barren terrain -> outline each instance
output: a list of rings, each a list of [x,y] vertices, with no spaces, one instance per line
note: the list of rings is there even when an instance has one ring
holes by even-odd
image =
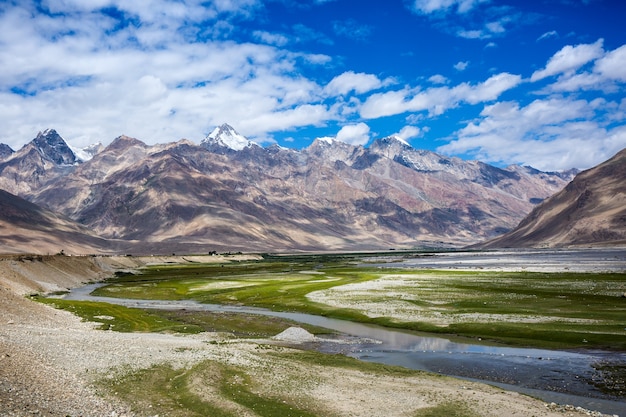
[[[98,330],[71,314],[32,301],[25,297],[28,293],[57,291],[109,276],[116,270],[136,268],[149,262],[164,262],[166,259],[118,257],[5,257],[0,262],[0,416],[48,415],[53,416],[153,416],[152,404],[131,404],[96,383],[105,379],[113,381],[131,372],[164,364],[175,369],[186,369],[204,363],[203,378],[190,386],[191,393],[239,415],[257,415],[252,408],[245,408],[222,396],[216,388],[222,367],[244,370],[261,395],[283,398],[296,404],[308,404],[316,409],[319,415],[356,416],[415,416],[451,404],[468,416],[578,416],[599,414],[544,403],[526,396],[481,384],[423,373],[398,374],[312,364],[298,361],[294,349],[284,345],[298,341],[236,339],[224,333],[203,333],[191,336],[147,333],[122,333]],[[228,260],[218,256],[201,259],[223,262]],[[166,261],[186,262],[191,260],[183,257]]]

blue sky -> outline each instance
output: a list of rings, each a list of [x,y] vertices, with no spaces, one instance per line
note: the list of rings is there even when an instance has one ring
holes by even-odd
[[[72,146],[81,147],[100,141],[105,145],[123,133],[151,144],[187,139],[199,143],[215,126],[228,122],[242,134],[261,144],[303,148],[319,137],[330,137],[356,145],[366,145],[380,136],[399,135],[416,148],[469,159],[477,159],[500,166],[517,163],[544,170],[583,169],[598,164],[626,146],[626,2],[615,0],[550,0],[536,1],[480,0],[310,0],[223,0],[209,1],[187,0],[6,0],[0,4],[0,141],[18,149],[45,128],[55,128]]]

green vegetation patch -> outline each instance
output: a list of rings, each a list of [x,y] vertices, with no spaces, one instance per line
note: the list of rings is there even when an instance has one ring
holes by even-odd
[[[383,262],[413,254],[323,255],[265,256],[264,260],[215,264],[160,265],[144,268],[139,275],[122,275],[112,279],[109,284],[97,290],[95,294],[112,297],[174,300],[192,299],[205,303],[230,304],[262,307],[277,311],[301,312],[416,331],[466,337],[515,345],[554,348],[594,348],[626,351],[626,297],[626,273],[541,273],[521,272],[416,270],[400,268],[382,268],[369,262]]]
[[[263,380],[253,376],[244,369],[209,361],[205,361],[189,369],[174,369],[168,365],[162,365],[103,380],[99,384],[132,406],[133,411],[140,413],[150,409],[150,415],[233,417],[243,415],[300,417],[308,417],[328,415],[311,401],[298,401],[290,396],[268,393]]]
[[[73,313],[89,322],[100,323],[99,329],[123,332],[166,332],[181,333],[220,332],[232,333],[234,337],[259,338],[273,337],[292,326],[297,325],[314,334],[328,334],[330,330],[315,326],[296,323],[286,319],[252,314],[178,310],[151,310],[132,308],[101,302],[54,299],[39,297],[32,297],[36,300]]]
[[[103,330],[113,330],[121,332],[159,332],[198,333],[202,331],[202,327],[177,321],[169,320],[158,313],[101,302],[85,301],[78,301],[37,297],[36,300],[53,306],[57,308],[69,311],[89,322],[100,323],[99,328]]]
[[[131,406],[133,411],[142,415],[148,410],[157,415],[165,415],[174,417],[201,416],[228,417],[237,415],[222,407],[203,400],[197,395],[191,392],[188,386],[191,371],[184,369],[174,369],[169,365],[159,365],[154,367],[103,380],[99,383],[102,387]]]
[[[417,417],[439,417],[443,416],[450,417],[480,417],[480,415],[470,409],[471,408],[464,403],[459,401],[454,401],[450,402],[446,402],[433,407],[429,407],[418,411],[414,416]]]
[[[190,327],[196,327],[208,332],[225,332],[232,333],[235,337],[258,338],[266,338],[275,336],[290,327],[295,326],[301,327],[314,334],[328,334],[330,330],[314,326],[303,324],[299,324],[292,321],[280,318],[253,314],[222,312],[190,311],[179,310],[175,311],[164,310],[157,313],[171,321],[187,324]]]

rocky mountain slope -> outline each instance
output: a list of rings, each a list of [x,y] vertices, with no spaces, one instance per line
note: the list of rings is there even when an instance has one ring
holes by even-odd
[[[122,136],[85,162],[67,157],[53,130],[45,131],[23,148],[0,161],[0,187],[78,222],[104,238],[123,240],[140,252],[232,250],[334,250],[455,245],[460,246],[491,238],[512,228],[539,202],[563,188],[572,174],[544,173],[525,167],[513,166],[502,169],[478,162],[445,157],[432,152],[416,150],[397,138],[378,139],[368,149],[332,140],[318,140],[305,149],[297,150],[271,146],[265,149],[244,138],[228,125],[222,125],[198,145],[186,141],[150,146],[136,139]],[[36,145],[41,138],[50,139],[50,147]],[[61,155],[52,155],[47,148],[58,150]]]
[[[0,254],[11,253],[28,253],[51,254],[64,252],[85,254],[102,252],[113,249],[112,243],[94,235],[86,228],[70,220],[0,189]]]
[[[580,173],[562,190],[538,206],[512,231],[483,245],[486,248],[509,247],[549,247],[626,245],[626,148],[612,158],[593,168]]]
[[[71,172],[75,164],[79,162],[74,153],[67,144],[55,130],[49,129],[40,133],[30,142],[21,149],[0,160],[0,188],[16,195],[26,195],[37,190],[49,181],[58,178]]]
[[[7,145],[5,144],[1,144],[0,142],[0,160],[3,160],[7,158],[14,153],[13,149]]]

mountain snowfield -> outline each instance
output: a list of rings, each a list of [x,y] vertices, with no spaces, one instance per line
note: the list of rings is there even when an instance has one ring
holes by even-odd
[[[214,146],[226,148],[236,151],[240,151],[245,148],[259,145],[254,142],[249,140],[245,137],[237,132],[234,128],[227,124],[223,124],[215,128],[206,138],[201,141],[201,146],[209,148]]]
[[[546,173],[527,167],[513,166],[502,169],[477,161],[466,161],[412,148],[408,143],[393,137],[378,139],[367,148],[321,138],[302,151],[275,146],[262,147],[239,134],[228,124],[214,129],[199,145],[187,140],[150,146],[135,138],[120,136],[103,149],[99,148],[78,158],[56,131],[49,129],[19,150],[0,158],[0,188],[71,220],[111,242],[114,247],[139,253],[202,252],[214,250],[271,251],[316,250],[359,250],[401,248],[463,246],[495,237],[513,228],[540,202],[563,188],[573,177],[574,173]]]

